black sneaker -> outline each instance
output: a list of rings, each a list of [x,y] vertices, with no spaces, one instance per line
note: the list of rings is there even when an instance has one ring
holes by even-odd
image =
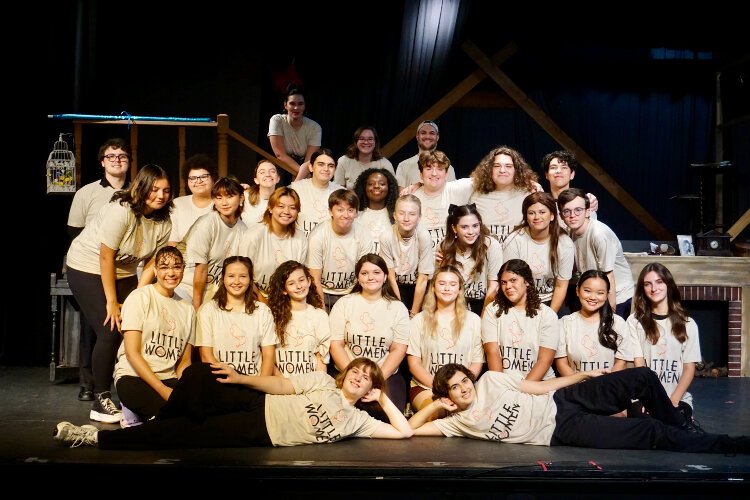
[[[122,416],[122,412],[111,399],[111,393],[107,390],[106,392],[96,393],[93,405],[90,414],[90,419],[96,421],[107,423],[119,423]]]

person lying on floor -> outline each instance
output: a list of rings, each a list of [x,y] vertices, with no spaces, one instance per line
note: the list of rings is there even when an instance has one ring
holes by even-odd
[[[136,427],[107,431],[90,425],[76,426],[68,422],[59,422],[53,432],[54,438],[72,446],[90,445],[105,449],[134,450],[178,448],[270,446],[287,446],[334,442],[349,437],[396,439],[409,438],[413,432],[402,412],[397,409],[383,390],[386,381],[376,362],[360,357],[351,361],[335,380],[324,372],[315,372],[288,377],[242,375],[226,364],[194,364],[187,368],[157,417]],[[378,401],[391,423],[381,422],[353,406],[360,400],[364,402]]]
[[[514,373],[487,371],[476,383],[473,373],[461,364],[446,364],[436,372],[433,382],[433,401],[418,412],[409,421],[416,436],[456,436],[524,444],[574,446],[597,448],[658,449],[687,452],[730,453],[750,453],[750,436],[732,437],[722,434],[707,434],[687,423],[681,424],[678,413],[655,373],[646,367],[634,368],[608,373],[604,370],[593,370],[541,381],[529,381]],[[620,418],[609,416],[626,409],[635,398],[644,404],[651,418]],[[450,412],[449,416],[428,422],[429,417],[442,408]]]

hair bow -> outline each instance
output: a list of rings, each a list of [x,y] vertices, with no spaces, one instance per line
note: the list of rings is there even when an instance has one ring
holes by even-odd
[[[448,208],[448,212],[449,216],[453,215],[456,210],[462,206],[468,207],[466,208],[471,212],[476,212],[476,203],[470,203],[472,204],[461,205],[461,206],[452,204],[450,204]]]

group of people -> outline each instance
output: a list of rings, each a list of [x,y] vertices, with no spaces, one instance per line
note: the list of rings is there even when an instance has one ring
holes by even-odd
[[[167,172],[153,164],[142,167],[130,185],[125,180],[131,153],[123,140],[109,140],[98,151],[105,178],[82,188],[74,198],[69,225],[75,236],[67,256],[68,280],[92,334],[82,341],[81,352],[93,345],[90,367],[81,362],[81,400],[94,400],[89,419],[123,426],[114,432],[60,422],[54,438],[75,445],[91,443],[110,450],[161,447],[287,445],[336,441],[345,437],[406,438],[414,435],[455,435],[519,443],[720,452],[748,450],[745,439],[704,433],[694,421],[689,389],[700,354],[698,328],[683,309],[672,273],[659,263],[647,265],[634,285],[618,239],[595,215],[596,198],[568,186],[575,173],[575,157],[564,151],[548,154],[543,163],[552,193],[543,192],[532,169],[518,152],[505,146],[491,150],[467,179],[449,180],[453,169],[447,156],[437,149],[438,125],[423,121],[415,135],[421,152],[394,168],[379,152],[379,140],[374,127],[360,126],[345,156],[336,161],[331,151],[320,147],[321,127],[304,116],[305,97],[297,90],[285,99],[286,114],[272,117],[269,135],[276,157],[301,169],[297,180],[280,188],[277,167],[264,159],[256,166],[250,187],[231,177],[219,179],[215,162],[202,154],[187,159],[181,173],[192,194],[173,199]],[[122,407],[118,408],[110,392],[113,382]]]

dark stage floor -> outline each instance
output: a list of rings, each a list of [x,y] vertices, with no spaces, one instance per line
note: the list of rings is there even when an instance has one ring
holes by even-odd
[[[135,452],[102,451],[95,448],[69,448],[51,439],[54,424],[65,419],[77,424],[88,423],[90,404],[77,401],[77,383],[49,383],[47,368],[0,368],[0,467],[4,481],[32,482],[37,489],[85,493],[80,487],[95,478],[112,485],[112,494],[124,487],[173,489],[180,486],[221,484],[222,497],[229,493],[246,497],[262,486],[271,491],[303,494],[305,498],[330,497],[337,494],[350,494],[362,498],[404,497],[517,498],[617,498],[635,495],[646,498],[671,497],[740,496],[750,483],[750,455],[721,455],[500,444],[466,439],[420,437],[402,441],[355,439],[328,445],[313,445],[288,448],[254,448]],[[750,378],[698,378],[691,387],[696,403],[696,415],[706,431],[750,436]],[[51,479],[58,474],[72,479],[67,487]],[[117,428],[106,424],[97,424],[102,428]]]

